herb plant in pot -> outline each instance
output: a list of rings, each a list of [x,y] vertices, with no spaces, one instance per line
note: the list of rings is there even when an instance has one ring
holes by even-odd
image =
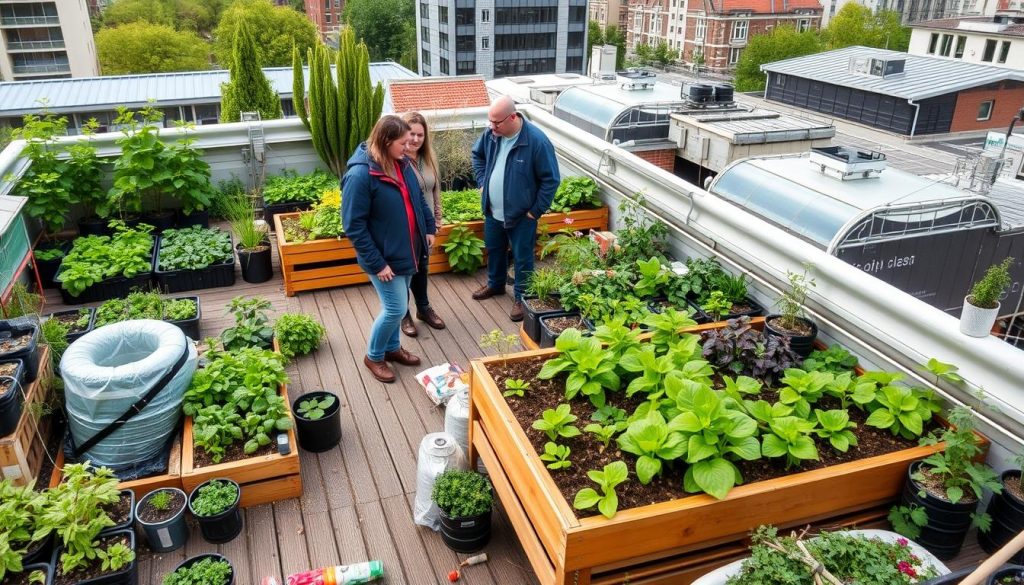
[[[482,475],[474,471],[463,471],[455,469],[449,469],[437,477],[432,492],[432,499],[440,511],[442,539],[449,548],[460,553],[470,553],[481,549],[488,543],[491,535],[491,514],[493,495],[490,482]]]
[[[227,558],[217,553],[204,553],[189,558],[180,563],[173,572],[164,577],[161,585],[234,585],[235,581],[233,566]]]
[[[189,498],[189,509],[199,524],[204,539],[210,543],[219,544],[229,542],[239,535],[243,527],[243,520],[239,509],[240,499],[240,487],[235,481],[225,478],[208,480],[194,489]]]
[[[23,410],[24,396],[22,389],[24,382],[24,369],[22,359],[2,359],[0,363],[0,436],[5,436],[15,431]]]
[[[13,486],[10,479],[0,481],[0,542],[7,546],[0,546],[0,581],[6,584],[5,573],[9,581],[11,573],[29,572],[28,565],[49,560],[52,550],[52,532],[46,528],[41,519],[49,500],[48,492],[35,492],[33,485]]]
[[[790,338],[790,348],[803,358],[807,357],[813,349],[813,345],[817,335],[818,327],[813,321],[803,316],[804,306],[810,288],[816,286],[813,278],[808,277],[808,273],[811,268],[811,264],[805,264],[803,273],[786,272],[790,286],[779,299],[780,313],[768,315],[765,320],[765,335]]]
[[[330,449],[339,443],[341,438],[340,405],[336,395],[325,391],[318,391],[304,394],[293,403],[293,409],[295,413],[297,438],[300,445],[303,449],[313,452],[322,452]]]
[[[970,293],[965,298],[960,320],[960,331],[966,335],[983,338],[989,335],[1000,310],[999,297],[1010,283],[1009,269],[1013,264],[1014,258],[1006,258],[1001,263],[992,265],[986,271],[983,277],[973,285]]]
[[[562,272],[554,268],[546,267],[538,267],[531,275],[531,279],[527,291],[528,295],[523,299],[524,311],[523,329],[529,338],[536,342],[540,341],[540,317],[556,313],[563,310],[558,298],[558,291],[566,280]]]
[[[188,500],[187,496],[182,490],[175,488],[162,488],[151,492],[139,500],[136,509],[137,524],[142,528],[151,549],[157,552],[167,552],[175,550],[185,545],[190,533],[186,520],[185,512]]]
[[[1015,536],[1024,530],[1024,472],[1024,454],[1017,456],[1014,460],[1018,468],[1004,471],[1000,479],[1003,488],[1001,493],[994,494],[989,503],[986,512],[991,518],[992,523],[988,532],[978,532],[978,541],[983,550],[991,554],[1001,548]],[[1024,551],[1018,551],[1011,561],[1019,564],[1024,564]]]
[[[243,281],[251,283],[260,283],[269,280],[273,275],[271,260],[272,254],[268,236],[264,228],[256,223],[254,202],[247,193],[239,192],[224,198],[225,214],[237,239],[236,249],[241,267]]]
[[[986,513],[976,516],[975,512],[986,488],[998,494],[1003,490],[994,471],[984,464],[974,461],[982,453],[978,437],[974,432],[973,412],[963,407],[956,407],[950,411],[948,419],[950,426],[942,430],[937,437],[934,433],[922,439],[922,444],[930,445],[944,442],[946,446],[944,450],[912,464],[909,468],[901,505],[894,507],[889,516],[890,521],[898,532],[916,541],[940,559],[950,559],[958,554],[968,531],[973,523],[985,531],[990,521]]]

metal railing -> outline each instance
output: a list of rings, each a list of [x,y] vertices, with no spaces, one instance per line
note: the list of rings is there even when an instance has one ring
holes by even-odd
[[[0,17],[0,26],[13,26],[36,25],[47,25],[52,24],[59,25],[60,21],[59,16],[4,16]]]
[[[35,41],[14,41],[6,43],[9,51],[28,50],[53,49],[61,49],[65,48],[65,40],[59,40]]]
[[[66,73],[70,72],[70,65],[67,63],[48,63],[50,64],[16,65],[13,66],[13,72],[15,75],[22,74],[50,73]]]

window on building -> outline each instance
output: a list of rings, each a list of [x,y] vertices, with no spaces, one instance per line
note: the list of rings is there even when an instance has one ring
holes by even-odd
[[[421,56],[420,63],[424,68],[428,67],[431,61],[430,56],[430,52],[425,48],[421,48]]]
[[[964,53],[967,37],[963,35],[958,35],[957,37],[955,49],[954,54],[954,58],[958,59],[962,58]]]
[[[490,22],[490,10],[488,9],[482,9],[481,12],[481,22]]]
[[[331,24],[332,22],[332,13],[328,12],[324,14],[324,20],[326,24]]]
[[[440,70],[441,74],[445,75],[449,74],[449,62],[447,58],[441,57],[440,60]]]
[[[447,33],[441,32],[439,35],[439,47],[444,50],[449,50],[449,38]]]
[[[696,20],[695,29],[695,39],[699,40],[705,38],[707,25],[706,19],[700,18]]]
[[[994,104],[994,100],[990,100],[988,101],[982,102],[979,106],[977,117],[977,121],[985,121],[990,120]]]
[[[457,51],[466,52],[471,52],[475,50],[475,36],[471,35],[458,35],[456,39]]]
[[[785,86],[786,80],[786,76],[781,74],[775,74],[775,85],[780,86]]]
[[[429,19],[429,5],[425,2],[421,2],[419,3],[421,19]]]
[[[1008,57],[1008,53],[1011,44],[1010,41],[1002,41],[998,59],[998,63],[1006,63]]]
[[[983,62],[991,62],[993,61],[997,44],[997,40],[987,39],[982,59]]]
[[[336,9],[341,7],[341,0],[334,0],[334,8],[336,8]]]
[[[953,42],[953,35],[949,34],[943,34],[942,37],[941,48],[940,52],[941,56],[948,57],[951,53]]]
[[[429,44],[430,38],[430,30],[428,26],[422,24],[421,29],[421,38],[423,42]]]
[[[749,20],[738,20],[733,23],[731,40],[736,41],[747,40],[747,35]]]
[[[457,62],[457,75],[462,75],[475,74],[475,61],[470,61],[461,60]]]
[[[729,58],[729,65],[733,65],[737,64],[741,55],[743,49],[736,47],[730,49]]]
[[[938,45],[939,35],[938,33],[931,33],[927,54],[935,54]]]
[[[325,10],[329,10],[331,7],[331,0],[325,0],[324,4]]]
[[[475,13],[473,8],[456,8],[456,26],[468,26],[474,24]]]
[[[797,22],[797,28],[798,32],[804,32],[810,29],[810,19],[799,19]]]
[[[449,14],[448,7],[439,7],[439,22],[442,24],[449,24]]]

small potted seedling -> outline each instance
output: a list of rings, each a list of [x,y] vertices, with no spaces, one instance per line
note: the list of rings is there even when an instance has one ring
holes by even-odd
[[[204,539],[211,543],[218,544],[229,542],[239,535],[243,527],[243,520],[239,509],[240,499],[240,487],[234,480],[223,478],[207,480],[195,488],[189,496],[189,509],[199,524]]]
[[[791,349],[803,358],[807,357],[813,349],[818,330],[818,326],[804,315],[804,305],[810,289],[814,287],[816,283],[808,274],[812,266],[807,262],[802,273],[786,272],[790,285],[788,290],[784,291],[778,302],[780,313],[768,315],[765,319],[765,335],[789,338]]]
[[[449,548],[460,553],[470,553],[481,549],[489,542],[491,531],[491,514],[493,495],[490,482],[482,475],[474,471],[462,471],[455,469],[449,469],[436,478],[431,497],[440,510],[442,539]]]
[[[163,578],[162,585],[191,585],[195,584],[210,585],[234,585],[235,581],[233,567],[228,558],[216,553],[204,553],[189,558],[179,564],[174,571]]]
[[[992,265],[987,269],[983,277],[974,284],[969,294],[965,297],[960,320],[960,332],[973,337],[985,337],[989,335],[999,313],[1000,305],[999,299],[1003,292],[1011,283],[1009,271],[1014,262],[1014,258],[1006,258],[1001,263]]]
[[[531,275],[530,282],[527,289],[527,296],[523,298],[524,312],[523,330],[529,338],[536,342],[540,341],[540,317],[563,311],[557,292],[567,279],[561,271],[547,267],[538,267]]]
[[[186,494],[178,488],[161,488],[146,495],[138,503],[136,509],[136,517],[138,524],[142,527],[150,547],[156,552],[167,552],[175,550],[185,545],[188,539],[190,532],[186,522],[185,512],[188,501]]]
[[[313,452],[321,452],[329,450],[339,443],[341,437],[340,404],[336,395],[330,392],[322,391],[305,393],[293,402],[293,409],[296,415],[296,429],[298,442],[303,449]]]

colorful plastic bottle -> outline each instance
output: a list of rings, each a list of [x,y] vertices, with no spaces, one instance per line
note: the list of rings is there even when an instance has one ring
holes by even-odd
[[[349,565],[331,566],[287,576],[287,585],[359,585],[369,583],[383,577],[384,573],[382,562],[377,560]]]

